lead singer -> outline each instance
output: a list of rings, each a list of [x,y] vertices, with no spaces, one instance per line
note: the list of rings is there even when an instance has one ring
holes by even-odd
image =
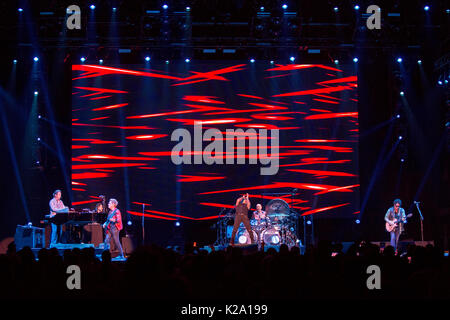
[[[249,198],[248,193],[241,197],[236,200],[235,208],[236,210],[233,229],[231,239],[230,245],[234,246],[235,238],[236,234],[241,222],[243,223],[249,234],[252,244],[256,242],[255,241],[248,217],[248,211],[250,208],[250,202]]]

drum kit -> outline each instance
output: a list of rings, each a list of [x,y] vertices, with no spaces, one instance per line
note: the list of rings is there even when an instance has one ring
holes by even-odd
[[[297,227],[297,220],[298,214],[290,210],[289,205],[283,199],[273,199],[266,204],[266,216],[258,219],[253,218],[250,221],[253,236],[259,246],[263,245],[278,245],[285,244],[291,247],[298,244]],[[234,216],[230,214],[219,217],[218,226],[218,234],[216,244],[225,246],[230,243],[232,230],[233,226]],[[235,239],[235,243],[244,244],[251,244],[251,239],[247,230],[241,222]]]

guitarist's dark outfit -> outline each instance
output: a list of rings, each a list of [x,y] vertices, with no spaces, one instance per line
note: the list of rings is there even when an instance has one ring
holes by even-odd
[[[114,242],[115,246],[119,251],[119,257],[123,258],[123,250],[120,242],[119,233],[123,228],[121,215],[120,211],[117,208],[113,210],[115,211],[110,211],[107,218],[106,225],[110,219],[114,219],[108,225],[106,229],[106,236],[104,241],[105,247],[105,249],[107,245],[111,240]]]
[[[394,207],[392,207],[387,210],[385,217],[385,221],[388,222],[393,222],[395,218],[398,221],[404,221],[406,218],[405,212],[403,208],[398,208],[398,213],[395,213],[395,211]],[[394,230],[390,232],[390,241],[391,247],[392,245],[396,251],[397,249],[398,242],[401,232],[403,232],[403,223],[398,223],[398,225]]]

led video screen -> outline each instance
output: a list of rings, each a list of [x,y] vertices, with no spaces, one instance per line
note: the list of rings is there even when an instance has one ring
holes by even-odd
[[[143,203],[146,218],[172,221],[178,219],[199,220],[216,219],[221,210],[233,208],[236,200],[242,193],[249,193],[253,209],[258,202],[264,206],[272,199],[284,199],[298,214],[308,216],[350,218],[359,211],[357,77],[353,65],[280,64],[263,61],[256,62],[212,61],[183,61],[149,62],[142,65],[97,65],[81,64],[72,66],[72,190],[75,208],[92,208],[100,195],[117,199],[123,214],[142,216]]]

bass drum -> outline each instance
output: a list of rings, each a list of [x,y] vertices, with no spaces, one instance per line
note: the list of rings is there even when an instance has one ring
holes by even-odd
[[[278,231],[273,227],[272,227],[265,230],[261,233],[261,240],[267,245],[280,245],[281,243],[281,237],[279,231]]]
[[[235,243],[244,244],[251,244],[251,240],[250,236],[248,232],[245,228],[240,228],[236,234]],[[253,230],[252,231],[255,243],[259,242],[258,241],[258,237],[257,233]]]

